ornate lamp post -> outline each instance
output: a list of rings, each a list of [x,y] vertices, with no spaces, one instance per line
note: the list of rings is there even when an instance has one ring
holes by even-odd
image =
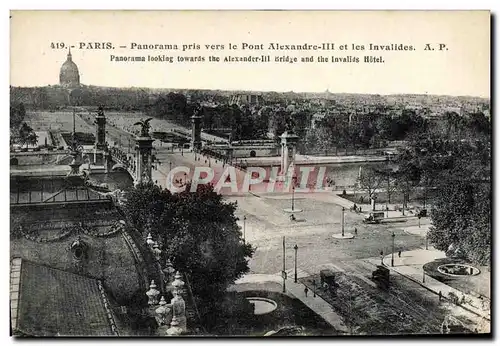
[[[146,243],[151,250],[153,246],[154,242],[150,233],[149,232],[146,239]]]
[[[165,265],[165,269],[164,267],[163,271],[165,275],[165,282],[167,285],[170,281],[172,276],[175,272],[175,270],[170,260],[171,259],[167,259]]]
[[[174,296],[171,301],[172,308],[173,312],[173,316],[171,324],[171,328],[167,332],[168,335],[178,335],[186,331],[186,325],[185,304],[184,300],[182,296],[184,283],[181,279],[181,275],[178,271],[172,284],[173,288],[173,294]]]
[[[155,241],[153,245],[153,249],[152,251],[154,256],[157,262],[158,261],[160,260],[160,256],[162,252],[159,248],[159,246],[157,242]]]
[[[283,268],[282,272],[283,284],[283,293],[287,292],[286,291],[286,277],[287,279],[286,266],[285,249],[285,236],[282,237],[283,247]]]
[[[181,295],[183,290],[184,283],[181,278],[183,278],[178,270],[175,275],[174,280],[172,283],[173,289],[174,287],[174,292],[175,292],[179,295]]]
[[[294,271],[294,282],[297,283],[297,255],[298,247],[296,243],[294,247],[295,252],[295,256]]]
[[[176,316],[174,315],[171,322],[170,326],[172,327],[167,330],[167,335],[173,336],[177,336],[182,334],[183,330],[179,325],[179,323]]]
[[[342,218],[341,222],[342,232],[342,237],[344,237],[344,217],[345,209],[346,208],[342,207]]]
[[[246,216],[244,216],[243,219],[243,239],[245,245],[246,243]]]
[[[152,280],[150,285],[150,289],[146,292],[146,294],[148,297],[148,305],[156,305],[158,302],[158,296],[160,293],[156,288],[157,286],[154,281],[155,280]]]
[[[391,266],[394,267],[394,260],[395,244],[395,234],[393,231],[391,238],[392,236],[392,251],[391,262]]]
[[[164,296],[162,296],[159,303],[159,307],[155,310],[156,315],[161,326],[166,324],[167,315],[169,311],[169,310],[166,306],[167,304],[165,300]]]

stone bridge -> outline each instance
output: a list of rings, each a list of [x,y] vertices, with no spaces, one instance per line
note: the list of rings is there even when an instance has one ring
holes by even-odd
[[[133,179],[136,180],[136,167],[135,158],[130,158],[131,156],[124,151],[119,148],[113,147],[109,151],[109,155],[111,160],[107,162],[108,166],[107,169],[111,171],[124,171],[128,172]]]

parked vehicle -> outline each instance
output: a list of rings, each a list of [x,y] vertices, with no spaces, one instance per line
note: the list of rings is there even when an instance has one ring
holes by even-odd
[[[427,217],[427,209],[421,209],[419,207],[416,211],[416,215],[419,217]]]
[[[390,277],[389,269],[384,266],[380,265],[378,265],[376,270],[372,272],[372,280],[376,283],[379,288],[386,289],[389,287]]]
[[[382,219],[383,220],[385,216],[383,211],[379,212],[372,212],[368,214],[370,215],[366,215],[363,221],[365,223],[380,223]]]

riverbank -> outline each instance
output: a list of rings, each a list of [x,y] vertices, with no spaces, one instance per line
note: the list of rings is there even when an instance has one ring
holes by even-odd
[[[388,159],[384,156],[317,156],[301,155],[297,154],[295,160],[295,165],[308,165],[331,164],[357,163],[376,162],[384,162]],[[279,166],[281,163],[281,157],[277,156],[275,157],[259,157],[240,159],[248,166]]]

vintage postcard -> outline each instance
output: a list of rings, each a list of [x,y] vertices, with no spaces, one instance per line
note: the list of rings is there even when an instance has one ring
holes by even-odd
[[[474,338],[491,334],[491,191],[490,11],[20,11],[10,12],[10,335],[25,337],[84,336],[144,337],[197,336],[366,336],[463,334]]]

